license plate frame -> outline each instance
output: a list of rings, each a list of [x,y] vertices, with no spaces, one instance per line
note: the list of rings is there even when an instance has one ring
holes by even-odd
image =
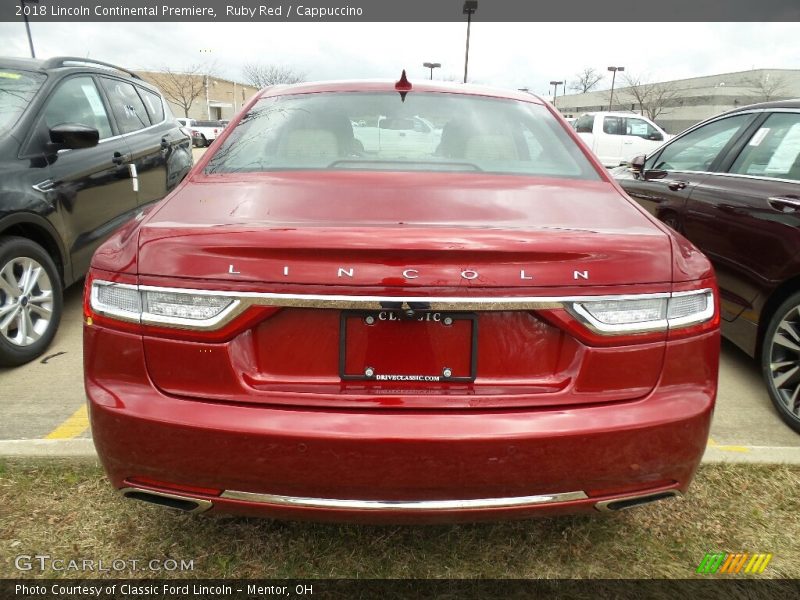
[[[477,376],[478,333],[478,314],[469,312],[448,312],[424,310],[414,310],[414,318],[430,314],[438,313],[441,318],[440,322],[433,321],[443,328],[448,326],[444,324],[445,318],[450,318],[454,321],[469,321],[471,326],[469,356],[469,375],[454,375],[447,377],[442,374],[434,375],[419,373],[408,374],[398,373],[376,373],[372,376],[368,376],[364,373],[346,373],[347,353],[347,320],[356,318],[364,320],[370,315],[377,319],[380,313],[393,313],[398,316],[398,321],[411,320],[403,317],[400,310],[342,310],[340,316],[339,349],[339,375],[342,381],[353,381],[387,383],[399,383],[416,380],[381,379],[377,376],[402,377],[438,377],[438,379],[423,381],[434,383],[474,383]]]

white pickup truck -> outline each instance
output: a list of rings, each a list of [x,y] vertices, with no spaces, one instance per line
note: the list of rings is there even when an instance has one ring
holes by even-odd
[[[221,121],[205,120],[199,120],[184,118],[179,118],[178,121],[182,126],[190,130],[194,146],[203,147],[210,145],[222,131],[225,125]]]
[[[673,137],[647,118],[635,113],[615,112],[595,112],[581,115],[572,124],[576,131],[606,167],[614,167],[627,163],[636,156],[649,153]]]

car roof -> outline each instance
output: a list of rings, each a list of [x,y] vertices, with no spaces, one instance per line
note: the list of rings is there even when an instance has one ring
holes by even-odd
[[[299,94],[329,92],[351,92],[355,91],[364,92],[401,92],[395,88],[396,80],[344,80],[342,81],[326,81],[272,86],[262,90],[259,97],[268,97],[292,94]],[[410,93],[417,92],[435,92],[485,96],[529,102],[539,104],[545,104],[541,98],[533,94],[516,90],[489,87],[476,85],[444,82],[434,82],[423,80],[410,80],[411,86]]]
[[[638,117],[642,117],[642,115],[634,111],[588,111],[580,114],[581,116],[586,115],[598,115],[611,116],[628,117],[633,116]]]
[[[800,99],[788,99],[786,100],[781,100],[758,103],[739,107],[725,113],[726,114],[732,114],[752,110],[761,109],[759,110],[776,109],[800,109]]]
[[[41,60],[28,58],[4,57],[0,57],[0,67],[32,71],[43,71],[42,65],[45,61]]]
[[[155,91],[156,87],[142,79],[131,70],[109,63],[87,58],[58,56],[47,59],[37,59],[0,56],[0,68],[33,71],[45,74],[52,72],[87,72],[122,75],[133,80],[138,84]]]

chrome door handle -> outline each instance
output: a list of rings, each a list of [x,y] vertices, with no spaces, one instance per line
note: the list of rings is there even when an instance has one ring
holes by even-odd
[[[794,212],[800,210],[800,198],[789,196],[782,197],[772,197],[768,198],[768,202],[772,208],[781,212]]]
[[[687,187],[687,182],[683,181],[673,181],[668,184],[668,188],[671,190],[676,191],[684,189]]]

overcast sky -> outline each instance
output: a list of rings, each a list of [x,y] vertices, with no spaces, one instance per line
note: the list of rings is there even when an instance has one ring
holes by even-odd
[[[211,57],[217,66],[218,76],[241,80],[241,67],[252,60],[289,66],[305,73],[306,80],[395,77],[406,67],[411,79],[429,76],[421,64],[426,61],[443,63],[433,77],[463,78],[465,23],[446,23],[87,23],[75,24],[35,23],[31,25],[37,56],[69,55],[94,58],[137,69],[156,70],[166,65],[177,70]],[[550,80],[574,80],[576,73],[589,66],[605,72],[608,65],[625,66],[627,71],[657,81],[760,68],[800,68],[800,23],[482,23],[478,20],[472,23],[469,75],[472,82],[511,88],[527,87],[535,93],[548,94]],[[28,57],[29,51],[23,23],[0,23],[2,54]],[[212,50],[210,54],[201,54],[200,49]]]

